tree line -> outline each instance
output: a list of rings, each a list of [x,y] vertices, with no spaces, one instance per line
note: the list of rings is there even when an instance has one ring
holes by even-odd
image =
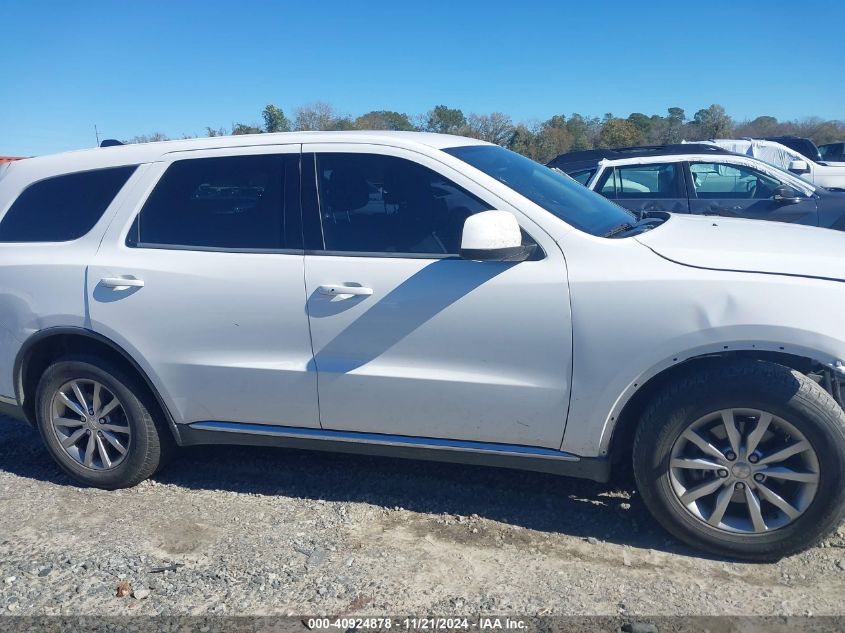
[[[233,123],[230,129],[206,127],[205,136],[211,136],[318,130],[378,130],[425,131],[468,136],[501,145],[541,162],[546,162],[567,151],[704,140],[714,138],[732,138],[792,135],[810,138],[820,144],[845,140],[845,121],[809,117],[799,120],[781,121],[771,116],[759,116],[751,120],[737,121],[731,118],[721,105],[715,104],[697,111],[690,118],[681,107],[670,107],[665,114],[647,114],[635,112],[624,118],[608,113],[601,117],[585,116],[577,113],[555,115],[544,121],[514,122],[510,116],[502,112],[465,114],[461,109],[439,104],[426,113],[414,115],[388,110],[371,111],[356,117],[340,113],[331,104],[317,102],[295,108],[290,118],[280,107],[269,103],[260,113],[260,121],[252,123]],[[129,141],[134,143],[169,140],[164,133],[135,136]]]

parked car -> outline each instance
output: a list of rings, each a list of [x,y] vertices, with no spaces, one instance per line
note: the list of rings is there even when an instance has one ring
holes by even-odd
[[[817,187],[791,174],[762,161],[710,145],[682,144],[678,145],[628,148],[562,154],[547,165],[561,170],[585,185],[639,215],[649,212],[662,211],[782,221],[845,230],[845,194]]]
[[[0,181],[0,399],[4,411],[32,423],[60,468],[78,483],[109,489],[131,486],[154,474],[177,445],[212,443],[259,444],[485,464],[607,480],[613,465],[632,463],[640,493],[651,512],[678,539],[718,554],[767,561],[809,547],[837,527],[845,512],[845,413],[840,406],[845,354],[845,235],[810,227],[666,214],[641,219],[565,176],[500,147],[461,137],[416,133],[344,132],[270,134],[109,147],[30,159],[12,164]]]
[[[787,147],[809,159],[815,162],[822,162],[823,160],[819,149],[811,139],[792,135],[764,137],[762,140],[770,141],[778,143]]]
[[[845,166],[820,162],[779,142],[771,140],[745,139],[717,139],[707,142],[734,152],[754,157],[796,174],[805,180],[818,186],[837,191],[845,191]],[[790,137],[796,147],[804,144],[796,141],[806,141],[816,148],[808,139],[795,139]]]
[[[819,146],[820,153],[824,162],[834,164],[841,163],[845,164],[845,143],[840,142],[838,143],[832,143]]]

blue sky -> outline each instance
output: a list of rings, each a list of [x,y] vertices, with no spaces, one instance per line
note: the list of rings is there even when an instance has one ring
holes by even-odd
[[[627,116],[630,112],[663,113],[668,106],[683,106],[689,116],[712,103],[721,103],[735,119],[767,114],[783,119],[814,115],[845,120],[845,62],[838,36],[845,21],[845,2],[819,1],[803,5],[792,0],[633,2],[525,2],[381,2],[276,2],[197,0],[80,1],[4,0],[0,5],[0,155],[39,154],[94,145],[94,124],[105,137],[124,138],[157,131],[176,137],[238,122],[258,123],[263,105],[274,102],[290,115],[296,106],[321,99],[352,116],[377,108],[419,113],[441,103],[470,112],[504,111],[517,120],[544,119],[556,113]]]

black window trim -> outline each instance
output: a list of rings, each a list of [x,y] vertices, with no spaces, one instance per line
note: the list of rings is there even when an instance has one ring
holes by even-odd
[[[317,163],[317,153],[337,153],[336,150],[313,150],[308,152],[303,151],[302,165],[307,166],[302,172],[301,196],[305,196],[307,191],[311,195],[307,205],[304,198],[300,207],[302,216],[304,255],[335,257],[410,259],[427,260],[464,260],[459,254],[440,254],[367,251],[338,251],[325,249],[325,242],[320,205]],[[532,256],[524,261],[540,261],[546,259],[547,255],[541,244],[520,224],[521,232],[535,243],[536,248]],[[305,230],[310,221],[312,228],[318,225],[322,242],[321,248],[308,248],[312,246],[320,246],[312,236],[310,245]],[[391,156],[411,161],[407,157],[368,151],[350,151],[345,153],[374,153],[380,156]],[[441,172],[421,163],[416,162],[452,182],[451,178]],[[460,188],[465,189],[461,184],[453,183]],[[313,177],[313,186],[310,181],[306,186],[306,178],[309,182]],[[474,192],[468,192],[472,195],[478,197]],[[317,221],[312,220],[316,215]]]
[[[2,222],[20,197],[33,187],[41,183],[58,178],[115,169],[132,168],[132,172],[128,175],[126,180],[116,192],[100,216],[88,230],[78,237],[68,240],[0,241],[0,244],[31,245],[35,244],[40,245],[70,245],[87,238],[108,214],[109,210],[116,202],[132,178],[138,173],[139,163],[128,163],[117,165],[110,165],[74,171],[55,173],[30,182],[14,196],[10,203],[0,214],[0,222]]]
[[[301,256],[305,254],[304,248],[244,248],[155,243],[131,240],[131,232],[149,198],[170,167],[177,162],[192,160],[201,160],[207,158],[220,158],[270,155],[287,157],[294,155],[299,157],[298,171],[299,177],[296,187],[299,198],[298,227],[301,235],[303,229],[302,220],[302,168],[303,156],[300,145],[300,152],[272,152],[253,154],[228,154],[221,156],[194,156],[186,158],[179,158],[170,162],[149,190],[146,196],[136,208],[126,229],[125,235],[121,243],[123,247],[135,249],[204,252],[242,254],[266,254],[297,255]],[[287,219],[287,205],[283,204],[281,211],[283,226]],[[283,192],[283,201],[287,193]],[[302,243],[300,234],[300,245]]]

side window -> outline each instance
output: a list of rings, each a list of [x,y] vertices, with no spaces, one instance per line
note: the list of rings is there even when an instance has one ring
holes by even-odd
[[[605,190],[612,186],[611,192],[615,191],[616,199],[659,198],[685,198],[681,176],[682,172],[680,163],[665,163],[663,164],[645,164],[615,167],[613,179],[608,178],[601,191],[602,195],[607,195]]]
[[[741,165],[718,163],[691,163],[690,168],[693,184],[697,198],[702,199],[762,199],[771,198],[775,190],[781,183],[774,178],[758,170]]]
[[[572,178],[581,184],[586,186],[588,182],[595,172],[595,169],[585,169],[583,170],[578,170],[568,174]]]
[[[611,167],[605,171],[601,178],[603,178],[598,188],[598,190],[605,198],[616,199],[618,187],[618,182],[617,171],[615,167]]]
[[[247,156],[188,159],[174,162],[160,179],[137,217],[127,238],[128,246],[145,246],[223,249],[255,249],[274,250],[298,247],[300,239],[285,221],[285,206],[286,192],[298,195],[298,155],[253,155]],[[288,211],[290,215],[299,215],[298,203]]]
[[[440,255],[459,254],[463,223],[470,215],[491,209],[489,205],[434,171],[408,160],[383,155],[348,153],[317,153],[318,192],[324,244],[327,251]]]
[[[135,165],[69,174],[46,179],[33,184],[23,191],[8,210],[0,224],[0,242],[62,242],[77,239],[89,232],[101,217],[114,198],[135,170]]]

